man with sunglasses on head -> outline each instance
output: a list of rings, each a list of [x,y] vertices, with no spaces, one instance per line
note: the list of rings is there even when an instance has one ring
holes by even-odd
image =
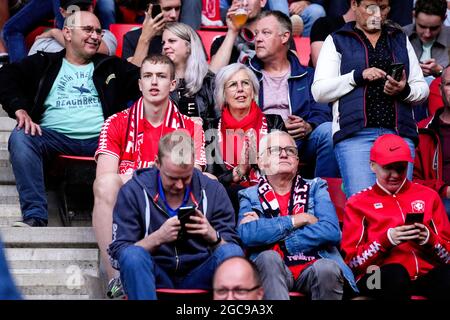
[[[238,232],[245,249],[258,268],[265,294],[264,298],[268,300],[288,300],[290,290],[303,293],[313,300],[342,300],[345,282],[357,292],[352,272],[344,262],[336,247],[340,241],[340,231],[335,209],[331,201],[326,182],[318,177],[312,180],[302,178],[298,172],[299,158],[295,141],[288,133],[281,131],[273,131],[262,138],[259,145],[258,166],[262,173],[258,185],[239,191],[240,206],[238,224]]]
[[[58,28],[52,28],[37,36],[35,41],[28,54],[29,55],[35,54],[39,51],[50,52],[57,52],[64,49],[64,39],[62,30]],[[94,12],[94,0],[60,0],[60,12],[63,17],[66,18],[76,10]],[[102,36],[100,46],[97,52],[109,55],[114,55],[117,47],[117,40],[110,30],[102,30]]]
[[[450,27],[444,26],[444,22],[446,18],[447,4],[447,0],[416,0],[414,11],[415,22],[404,27],[404,31],[408,35],[409,39],[419,61],[423,74],[430,83],[435,77],[439,77],[442,73],[443,69],[449,64],[449,60],[448,51],[450,43]]]
[[[346,205],[344,217],[341,247],[345,255],[345,259],[355,275],[361,294],[375,299],[394,300],[409,300],[412,294],[423,295],[430,299],[450,299],[450,224],[439,195],[433,190],[425,186],[409,181],[407,177],[407,164],[413,162],[409,146],[403,138],[394,134],[385,134],[376,139],[370,151],[370,169],[377,175],[375,184],[350,197]]]
[[[45,192],[43,164],[60,154],[92,156],[97,148],[99,135],[104,119],[125,108],[128,102],[136,99],[141,95],[138,86],[139,68],[117,57],[107,56],[97,53],[103,32],[98,19],[94,14],[86,11],[78,11],[66,18],[63,33],[66,49],[57,53],[46,53],[40,52],[26,58],[22,61],[5,66],[0,71],[0,103],[9,116],[16,119],[17,125],[10,136],[8,148],[17,186],[23,219],[17,226],[46,226],[48,220],[47,201]]]

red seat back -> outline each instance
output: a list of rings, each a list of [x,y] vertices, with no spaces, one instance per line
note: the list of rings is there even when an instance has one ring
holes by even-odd
[[[201,39],[205,48],[208,62],[210,59],[210,51],[212,43],[216,38],[222,35],[226,35],[226,32],[222,31],[202,30],[197,30],[197,32]]]
[[[297,54],[301,64],[307,66],[309,62],[311,49],[310,46],[310,38],[308,37],[304,37],[294,36],[293,38],[295,43]]]
[[[345,211],[346,196],[342,189],[342,179],[340,178],[321,178],[327,181],[328,185],[328,189],[330,196],[331,199],[335,207],[338,218],[341,223],[343,222],[343,218]]]
[[[110,30],[115,36],[117,40],[117,45],[116,54],[118,57],[122,57],[123,39],[124,36],[128,31],[136,29],[141,27],[143,25],[137,24],[111,24],[110,26]]]

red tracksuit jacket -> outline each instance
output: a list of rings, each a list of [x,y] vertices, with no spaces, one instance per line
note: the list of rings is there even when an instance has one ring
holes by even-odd
[[[370,265],[380,266],[392,263],[402,264],[407,270],[412,279],[425,274],[438,265],[450,263],[450,223],[439,195],[434,190],[407,180],[401,190],[394,195],[388,194],[377,185],[364,190],[349,198],[346,207],[343,226],[342,249],[345,254],[345,260],[354,273],[357,279],[362,277]],[[387,235],[388,229],[404,224],[406,213],[424,211],[424,223],[430,231],[430,235],[426,244],[422,246],[412,241],[405,242],[396,246],[392,244]]]

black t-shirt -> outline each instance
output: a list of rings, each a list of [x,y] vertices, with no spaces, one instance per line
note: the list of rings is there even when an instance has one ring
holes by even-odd
[[[135,51],[138,43],[139,37],[141,36],[142,30],[140,27],[139,29],[133,30],[126,33],[123,40],[123,45],[122,58],[126,59],[130,57],[134,56]],[[162,35],[157,35],[150,42],[148,54],[153,53],[162,53]]]
[[[226,36],[221,36],[217,38],[216,38],[213,42],[210,49],[210,57],[214,56],[217,52],[224,41],[225,37]],[[233,45],[232,54],[231,52],[230,60],[228,61],[228,65],[229,64],[237,62],[240,54],[238,49],[237,49],[236,45]]]
[[[316,20],[312,27],[310,35],[310,42],[321,41],[325,41],[326,37],[332,33],[338,30],[345,25],[345,21],[342,16],[336,17],[332,17],[326,16],[320,18]]]

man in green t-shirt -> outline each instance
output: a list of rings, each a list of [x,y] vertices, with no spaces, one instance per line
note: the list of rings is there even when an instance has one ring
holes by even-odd
[[[15,224],[17,226],[47,226],[48,215],[43,172],[43,163],[59,154],[92,156],[96,149],[100,130],[105,118],[127,107],[127,103],[138,98],[140,93],[137,83],[139,76],[139,69],[133,65],[116,57],[110,57],[97,53],[103,34],[99,21],[95,15],[86,11],[77,11],[65,20],[63,31],[66,50],[56,53],[46,53],[40,52],[21,61],[4,67],[0,71],[0,103],[10,117],[16,119],[17,125],[10,136],[8,148],[19,195],[23,221]]]

